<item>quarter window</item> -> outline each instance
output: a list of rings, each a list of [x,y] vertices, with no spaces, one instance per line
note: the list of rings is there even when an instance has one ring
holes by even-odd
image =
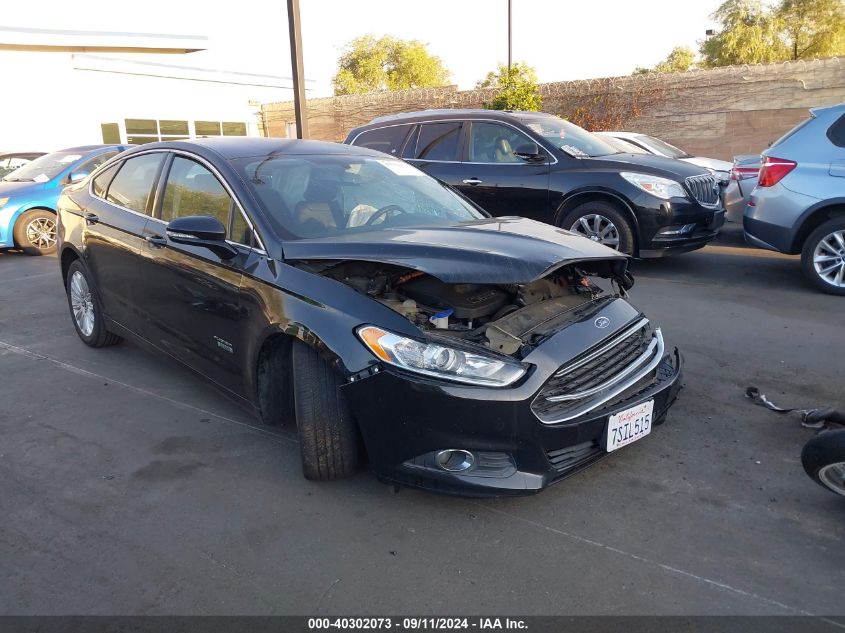
[[[170,169],[165,188],[161,214],[161,219],[168,222],[175,218],[193,215],[202,215],[215,217],[228,229],[233,200],[218,179],[204,166],[192,160],[176,156]]]
[[[397,155],[399,150],[408,134],[411,125],[398,125],[366,131],[360,134],[355,140],[354,145],[367,148],[393,155]]]
[[[157,152],[136,157],[125,160],[109,186],[105,200],[140,213],[147,213],[148,204],[164,155],[163,153]]]
[[[461,127],[461,122],[445,122],[443,123],[432,123],[420,125],[416,146],[415,158],[423,160],[458,161],[458,144]]]
[[[845,147],[845,115],[843,115],[828,129],[827,134],[828,138],[836,145],[840,147]]]
[[[108,186],[120,166],[116,164],[106,169],[94,178],[93,183],[93,189],[94,195],[101,198],[105,198]]]
[[[474,122],[471,127],[469,157],[469,162],[492,163],[517,163],[522,162],[513,152],[520,145],[531,142],[524,134],[508,126],[495,123]]]

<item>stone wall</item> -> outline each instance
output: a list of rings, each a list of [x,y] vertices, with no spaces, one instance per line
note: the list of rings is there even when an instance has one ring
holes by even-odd
[[[557,114],[592,130],[611,129],[646,132],[678,145],[693,154],[730,160],[735,154],[758,153],[807,115],[808,108],[845,102],[845,57],[820,60],[690,71],[682,73],[643,75],[542,84],[543,110]],[[494,89],[461,91],[451,87],[312,99],[308,101],[308,115],[311,138],[342,141],[350,129],[380,115],[430,108],[480,108],[496,94]],[[262,105],[260,116],[263,134],[286,137],[287,124],[294,121],[293,103],[272,103]]]

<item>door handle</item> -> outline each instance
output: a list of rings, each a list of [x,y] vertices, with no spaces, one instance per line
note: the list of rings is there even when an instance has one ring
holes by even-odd
[[[86,224],[90,225],[95,224],[99,222],[99,216],[93,213],[87,212],[83,215]]]
[[[167,245],[167,240],[159,235],[150,235],[145,238],[148,243],[152,246],[156,248],[160,248]]]
[[[475,185],[482,184],[483,181],[477,178],[469,178],[462,181],[465,184]]]

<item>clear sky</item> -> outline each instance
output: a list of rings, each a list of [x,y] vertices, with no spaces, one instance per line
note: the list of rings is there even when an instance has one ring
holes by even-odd
[[[513,0],[513,59],[534,65],[542,82],[629,74],[636,66],[651,66],[663,58],[677,44],[695,48],[707,29],[713,26],[709,17],[721,0]],[[122,0],[42,0],[17,2],[4,6],[0,25],[87,30],[102,30],[205,35],[209,37],[209,51],[168,57],[163,60],[176,64],[227,70],[290,76],[286,0],[249,0],[245,2],[178,0],[145,0],[141,2]],[[311,96],[329,96],[337,59],[346,41],[367,33],[421,40],[446,63],[454,84],[469,89],[499,62],[507,60],[507,0],[301,0],[305,71]]]

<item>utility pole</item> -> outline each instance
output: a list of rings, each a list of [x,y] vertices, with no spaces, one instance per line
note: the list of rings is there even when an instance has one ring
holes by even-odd
[[[512,0],[508,0],[508,60],[507,64],[508,72],[508,78],[510,78],[510,74],[512,63]]]
[[[308,131],[307,112],[305,95],[302,50],[301,27],[299,0],[287,0],[290,49],[291,47],[291,61],[297,138],[301,139],[309,137]]]

